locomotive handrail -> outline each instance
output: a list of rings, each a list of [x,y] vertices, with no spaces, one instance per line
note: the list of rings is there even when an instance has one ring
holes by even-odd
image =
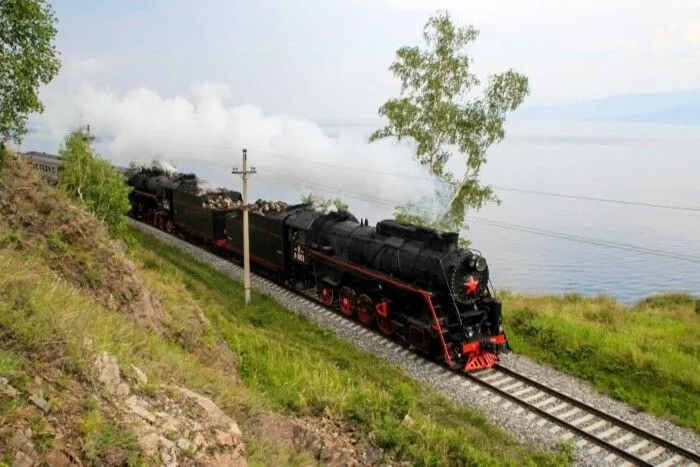
[[[456,315],[458,324],[462,330],[463,326],[463,322],[456,302],[454,298],[454,291],[453,291],[442,262],[442,259],[438,258],[437,261],[439,262],[447,288],[449,293],[450,299],[453,305],[453,309]]]

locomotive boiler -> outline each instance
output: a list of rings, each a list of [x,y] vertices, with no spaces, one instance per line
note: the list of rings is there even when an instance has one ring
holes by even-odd
[[[383,334],[395,336],[420,351],[433,356],[441,356],[453,367],[461,366],[468,370],[491,366],[497,359],[497,353],[508,348],[502,329],[501,302],[493,296],[488,286],[489,274],[487,262],[483,256],[458,247],[458,234],[398,222],[394,220],[383,220],[372,226],[348,213],[315,214],[305,213],[287,220],[299,232],[304,231],[304,252],[300,256],[306,262],[313,258],[313,271],[320,300],[328,305],[336,304],[343,314],[356,317],[366,325],[376,321]],[[299,233],[292,235],[298,243]]]

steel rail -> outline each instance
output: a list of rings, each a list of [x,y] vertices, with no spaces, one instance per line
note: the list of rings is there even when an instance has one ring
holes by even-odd
[[[583,429],[500,388],[478,377],[481,372],[473,373],[467,373],[458,369],[451,369],[441,362],[411,348],[402,340],[382,333],[377,329],[366,326],[343,314],[331,306],[325,305],[313,294],[306,291],[291,289],[267,276],[250,272],[251,275],[274,284],[287,292],[333,313],[340,318],[384,339],[387,343],[391,342],[407,350],[413,354],[444,369],[448,374],[461,376],[499,395],[555,424],[560,426],[614,454],[637,465],[648,466],[655,465]],[[516,379],[561,401],[583,410],[644,439],[692,461],[700,463],[700,455],[672,443],[616,417],[606,413],[570,396],[562,393],[541,383],[500,365],[497,365],[490,370],[499,372],[506,376]],[[205,244],[198,244],[186,240],[136,219],[129,218],[133,221],[155,229],[162,233],[202,248],[212,254],[234,263],[237,267],[242,267],[235,258],[224,258],[216,254],[216,250]]]
[[[694,462],[700,463],[700,455],[670,442],[637,426],[631,424],[615,416],[605,412],[575,398],[558,391],[528,377],[498,364],[493,370],[500,372],[561,400],[592,414],[657,445],[663,447],[684,457]]]

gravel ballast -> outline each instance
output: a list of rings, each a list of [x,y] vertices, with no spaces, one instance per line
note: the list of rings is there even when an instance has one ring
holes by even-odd
[[[333,331],[361,349],[369,352],[405,370],[408,375],[431,386],[454,402],[481,409],[489,419],[508,430],[522,443],[533,443],[548,449],[556,449],[560,440],[569,439],[575,443],[579,441],[571,433],[518,406],[506,402],[489,391],[459,375],[455,375],[435,363],[429,362],[344,318],[302,298],[263,278],[251,274],[252,287],[257,291],[271,296],[283,306]],[[681,428],[663,419],[639,412],[625,404],[598,393],[587,383],[515,354],[505,354],[500,361],[503,366],[523,374],[554,389],[562,392],[687,449],[696,451],[700,443],[700,436],[690,430]],[[241,281],[243,277],[242,268],[205,250],[142,223],[129,219],[134,227],[152,235],[164,243],[175,247],[234,279]],[[582,441],[575,445],[576,465],[587,466],[611,465],[602,460],[609,454],[600,450],[590,453],[593,443]]]

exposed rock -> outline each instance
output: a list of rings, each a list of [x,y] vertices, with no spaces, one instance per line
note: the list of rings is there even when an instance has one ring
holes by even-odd
[[[116,466],[127,465],[128,455],[125,449],[118,446],[108,446],[102,450],[100,454],[100,458],[102,465],[112,466]]]
[[[29,435],[27,434],[27,430],[17,430],[8,441],[8,447],[9,447],[15,450],[20,451],[27,453],[31,453],[35,450],[31,439],[31,430],[28,431]]]
[[[14,461],[11,467],[32,467],[34,464],[34,460],[29,455],[22,451],[18,451],[15,456]]]
[[[7,396],[12,398],[17,396],[21,394],[21,392],[9,384],[7,384],[4,389],[3,393]]]
[[[29,400],[44,412],[48,412],[50,408],[49,403],[44,399],[43,394],[39,393],[35,393],[31,395],[30,394]]]
[[[136,374],[137,382],[138,384],[142,385],[146,385],[148,381],[146,374],[139,368],[135,366],[132,363],[131,367]]]
[[[362,465],[358,457],[358,451],[352,442],[353,438],[349,435],[353,430],[347,423],[335,419],[326,407],[322,419],[307,418],[299,419],[293,429],[293,438],[295,446],[311,451],[317,459],[325,465],[340,466],[357,466]]]
[[[155,456],[158,452],[159,444],[160,437],[158,433],[154,430],[140,437],[138,441],[142,453],[147,457],[151,457]]]
[[[46,455],[45,460],[46,464],[52,467],[68,467],[74,465],[69,457],[63,452],[59,450],[53,450]]]
[[[201,432],[199,432],[195,435],[194,440],[195,446],[198,448],[202,446],[207,442]]]
[[[140,450],[145,458],[154,459],[159,456],[164,465],[177,464],[179,458],[194,458],[203,465],[231,465],[242,466],[247,465],[243,456],[244,445],[241,439],[242,435],[237,423],[220,409],[211,399],[183,387],[166,388],[158,388],[152,398],[117,390],[123,385],[129,388],[128,384],[121,379],[118,363],[115,358],[103,352],[96,360],[95,370],[97,382],[118,413],[118,418],[133,430],[137,437]],[[147,375],[133,366],[138,379],[147,381]],[[108,454],[117,459],[121,453],[114,452]]]
[[[192,448],[192,444],[188,439],[184,438],[179,438],[177,444],[178,448],[179,448],[183,451],[188,452]]]
[[[148,422],[149,423],[153,424],[157,421],[154,415],[153,415],[146,409],[147,403],[142,399],[137,396],[132,396],[125,400],[125,404],[132,412]]]
[[[168,414],[164,412],[158,412],[155,414],[162,419],[161,425],[163,429],[166,433],[178,432],[180,428],[180,422],[176,419]]]
[[[217,443],[221,446],[233,446],[234,444],[233,438],[231,434],[227,432],[217,431],[216,439]]]
[[[360,454],[360,458],[363,462],[363,463],[371,465],[375,464],[381,460],[382,453],[381,449],[373,446],[368,442],[364,440],[357,443],[357,449]]]
[[[117,391],[121,382],[120,377],[120,373],[116,358],[107,354],[106,352],[102,352],[96,360],[95,364],[97,372],[97,380],[109,394],[116,394]]]
[[[242,434],[236,422],[229,417],[217,406],[208,398],[202,395],[193,392],[186,388],[178,387],[177,389],[183,394],[195,400],[206,412],[209,418],[213,423],[215,425],[226,427],[233,436],[240,437]]]

